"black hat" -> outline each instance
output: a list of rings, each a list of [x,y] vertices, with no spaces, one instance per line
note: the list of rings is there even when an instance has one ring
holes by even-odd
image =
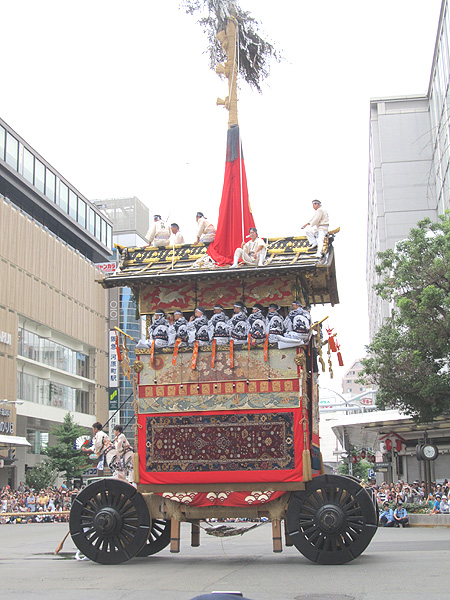
[[[245,309],[245,306],[243,302],[239,301],[235,302],[234,306],[242,309]]]
[[[278,310],[281,308],[275,303],[271,303],[270,305],[269,303],[269,308],[272,308],[276,310]]]
[[[219,304],[215,304],[213,308],[215,309],[219,309],[223,310],[223,306]]]
[[[263,310],[263,306],[260,304],[258,303],[254,305],[253,308],[254,309]]]
[[[179,230],[179,225],[176,223],[171,223],[171,227],[177,227]]]
[[[161,215],[155,214],[154,216],[154,220],[161,220]]]
[[[176,309],[174,312],[174,314],[183,314],[181,310],[180,309]]]
[[[301,304],[300,300],[296,299],[294,299],[291,304],[295,304],[299,306],[302,306],[302,302]]]
[[[158,314],[166,315],[165,314],[165,313],[162,309],[158,309],[155,311],[155,315]]]
[[[200,307],[198,307],[198,306],[194,309],[199,311],[204,315],[206,315],[206,310],[204,308]]]
[[[317,200],[319,199],[316,199],[312,200],[313,205],[315,203],[319,203],[317,204],[321,205],[321,201]]]
[[[196,213],[196,217],[204,217],[204,214],[203,213],[199,211],[199,212]]]

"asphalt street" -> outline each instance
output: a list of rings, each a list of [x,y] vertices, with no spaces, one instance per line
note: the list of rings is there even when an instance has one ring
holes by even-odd
[[[371,600],[388,598],[394,600],[442,600],[450,595],[450,528],[379,529],[365,553],[349,564],[338,566],[322,566],[311,563],[293,547],[287,548],[280,555],[272,552],[270,523],[241,536],[229,538],[212,537],[202,531],[200,548],[190,548],[190,525],[182,524],[181,550],[180,554],[171,554],[167,548],[155,556],[136,559],[117,566],[106,566],[75,558],[76,549],[69,536],[59,556],[52,554],[68,529],[67,524],[24,524],[20,525],[0,525],[0,597],[10,599],[78,600],[104,593],[115,600],[189,600],[199,594],[213,591],[238,590],[251,600]]]

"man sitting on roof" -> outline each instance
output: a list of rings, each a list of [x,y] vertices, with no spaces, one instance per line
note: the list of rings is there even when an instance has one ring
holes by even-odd
[[[322,257],[324,240],[328,231],[329,223],[329,219],[327,211],[323,208],[321,202],[316,199],[312,201],[315,212],[308,222],[301,227],[304,229],[309,242],[309,248],[313,248],[317,247],[316,257]]]
[[[145,237],[148,239],[148,245],[151,246],[153,245],[157,247],[165,247],[169,245],[170,232],[164,221],[162,220],[160,215],[154,215],[154,220],[153,224],[149,229]]]
[[[258,237],[257,229],[252,226],[249,230],[249,234],[250,240],[246,243],[243,242],[241,248],[237,248],[234,255],[233,263],[229,268],[236,268],[240,259],[241,259],[247,264],[257,266],[263,266],[267,250],[265,241]]]
[[[209,244],[213,242],[215,238],[216,232],[214,225],[206,218],[202,212],[197,212],[196,216],[197,226],[197,230],[196,235],[197,237],[196,244],[202,243]]]

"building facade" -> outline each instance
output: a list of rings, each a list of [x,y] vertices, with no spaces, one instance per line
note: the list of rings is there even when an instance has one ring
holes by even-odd
[[[149,224],[149,209],[136,197],[118,198],[93,201],[95,204],[110,221],[113,225],[113,243],[129,247],[143,246],[148,245],[145,237]],[[134,362],[135,358],[134,349],[137,342],[141,337],[142,324],[141,319],[137,317],[137,309],[136,302],[131,289],[127,287],[113,288],[107,291],[110,306],[118,306],[117,321],[117,326],[131,337],[127,342],[130,364]],[[131,441],[134,436],[134,425],[133,388],[132,383],[120,369],[117,384],[117,395],[111,387],[109,396],[114,400],[109,404],[110,416],[115,423],[120,423],[124,428],[126,437]],[[114,248],[114,257],[118,260],[117,251]],[[114,414],[119,407],[121,407],[118,413]]]
[[[450,208],[450,175],[449,171],[450,155],[450,18],[448,0],[442,0],[441,11],[427,94],[423,95],[373,99],[370,104],[369,179],[368,192],[368,227],[366,277],[367,281],[370,340],[374,336],[385,318],[390,315],[391,307],[374,293],[374,286],[378,280],[375,270],[377,252],[395,248],[395,244],[406,237],[419,220],[427,217],[435,221]]]
[[[107,294],[97,282],[102,277],[94,263],[107,260],[111,255],[112,223],[4,122],[0,121],[0,416],[0,487],[8,484],[14,487],[23,481],[26,469],[42,460],[41,448],[53,443],[52,428],[60,424],[69,410],[78,424],[89,428],[94,420],[107,418],[108,351]]]

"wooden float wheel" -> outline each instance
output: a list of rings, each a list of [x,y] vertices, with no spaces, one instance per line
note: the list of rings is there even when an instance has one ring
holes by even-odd
[[[333,475],[323,475],[315,478],[306,485],[306,490],[292,493],[286,516],[286,525],[288,533],[297,549],[311,561],[321,564],[344,564],[354,559],[364,551],[377,531],[378,521],[378,513],[372,498],[358,482],[348,477]]]
[[[162,519],[152,519],[151,527],[148,538],[145,544],[136,556],[144,557],[156,554],[165,548],[170,544],[171,526],[171,521]]]
[[[131,484],[114,479],[106,479],[92,483],[78,494],[73,503],[70,514],[69,521],[70,534],[77,548],[87,557],[95,562],[103,564],[117,564],[127,561],[137,554],[146,542],[150,529],[150,515],[146,504],[143,498]]]

